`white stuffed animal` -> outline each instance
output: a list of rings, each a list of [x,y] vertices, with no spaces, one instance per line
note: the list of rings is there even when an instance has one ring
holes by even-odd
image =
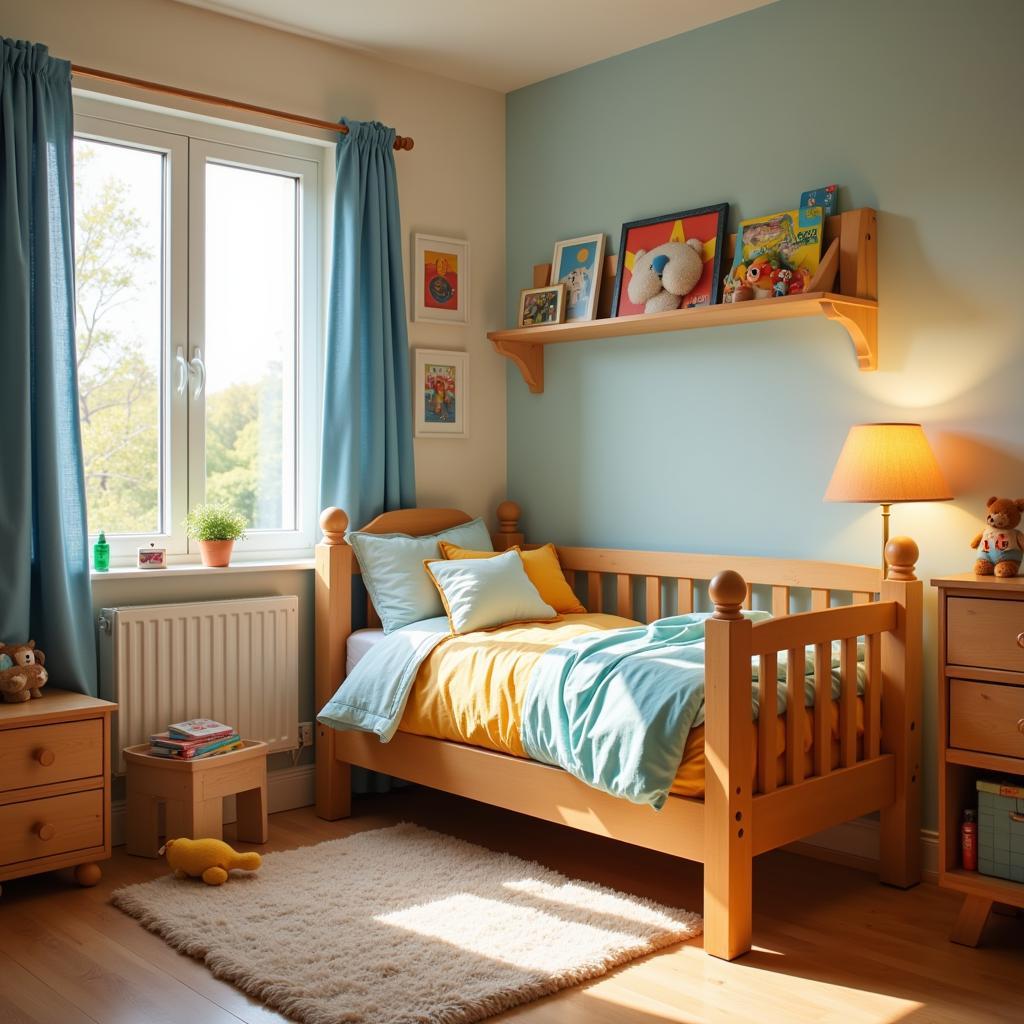
[[[676,242],[664,243],[648,251],[638,250],[634,259],[632,274],[627,290],[630,301],[637,305],[644,304],[646,314],[678,309],[686,295],[696,286],[703,272],[703,242],[694,238],[684,243]]]

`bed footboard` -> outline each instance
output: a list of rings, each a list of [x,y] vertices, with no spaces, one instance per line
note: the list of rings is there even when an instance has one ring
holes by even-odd
[[[920,741],[922,584],[913,575],[918,549],[910,538],[894,538],[885,550],[891,571],[880,586],[879,601],[825,609],[753,623],[741,616],[749,591],[744,577],[730,570],[717,575],[708,589],[716,610],[707,624],[705,696],[705,949],[716,956],[731,960],[751,948],[752,858],[758,854],[870,812],[882,811],[880,879],[906,888],[920,880]],[[804,714],[793,712],[804,707],[805,650],[814,650],[813,765],[811,775],[804,776]],[[778,751],[777,679],[780,663],[784,663],[787,694],[785,780],[780,786],[777,776]],[[751,665],[757,658],[760,699],[757,764],[751,762]],[[833,643],[840,645],[838,716],[838,765],[833,766]],[[858,695],[858,639],[865,641],[863,694]],[[858,736],[858,696],[863,708],[863,731]]]

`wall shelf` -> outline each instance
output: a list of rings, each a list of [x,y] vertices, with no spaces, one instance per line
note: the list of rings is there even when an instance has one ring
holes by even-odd
[[[779,320],[819,316],[841,323],[850,338],[860,371],[871,371],[877,369],[876,216],[874,209],[859,209],[827,218],[825,233],[826,251],[808,292],[797,295],[613,318],[606,316],[593,320],[495,331],[487,334],[497,352],[515,362],[532,393],[544,392],[544,345]],[[602,287],[602,305],[607,306],[614,288],[615,256],[607,259]],[[550,264],[534,266],[534,287],[548,283]],[[724,267],[731,265],[736,236],[730,236]]]

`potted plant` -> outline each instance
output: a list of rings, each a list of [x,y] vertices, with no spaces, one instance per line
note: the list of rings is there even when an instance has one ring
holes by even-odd
[[[184,525],[188,537],[199,542],[202,564],[208,567],[225,567],[229,565],[234,542],[245,538],[246,519],[223,502],[195,506],[188,513]]]

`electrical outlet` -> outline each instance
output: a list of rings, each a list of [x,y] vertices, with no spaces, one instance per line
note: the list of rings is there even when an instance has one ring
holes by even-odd
[[[300,748],[308,747],[313,745],[313,722],[301,722],[299,725],[299,744]]]

